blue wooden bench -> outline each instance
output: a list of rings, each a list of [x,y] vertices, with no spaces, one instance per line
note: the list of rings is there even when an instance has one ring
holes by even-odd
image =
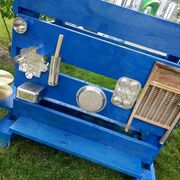
[[[127,77],[139,81],[144,88],[152,69],[156,62],[162,63],[175,68],[179,70],[180,44],[180,26],[177,24],[107,3],[100,0],[58,0],[54,1],[48,0],[44,1],[38,0],[34,1],[22,0],[14,0],[14,11],[18,16],[23,18],[28,24],[28,31],[24,34],[19,34],[13,31],[12,57],[19,55],[21,49],[31,47],[38,47],[38,52],[43,55],[47,56],[49,61],[54,51],[59,34],[64,35],[63,44],[61,54],[63,58],[63,62],[113,79],[117,80],[121,77]],[[25,82],[30,82],[41,85],[46,89],[43,100],[37,104],[30,103],[18,99],[13,95],[7,99],[0,101],[1,106],[12,109],[11,113],[0,122],[0,144],[3,148],[9,146],[11,140],[14,134],[22,136],[94,162],[129,175],[137,179],[145,179],[143,180],[155,179],[153,163],[164,145],[159,142],[166,132],[165,128],[134,118],[132,124],[130,124],[130,133],[124,132],[134,108],[126,110],[113,105],[110,100],[114,91],[101,87],[107,98],[107,105],[101,112],[95,113],[84,112],[78,105],[76,101],[76,93],[82,87],[91,83],[60,73],[59,85],[55,87],[50,87],[47,82],[48,76],[48,72],[42,74],[40,78],[34,78],[27,80],[23,73],[19,71],[18,64],[16,64],[14,90],[19,86]],[[127,41],[165,53],[166,55],[159,54],[142,49],[137,46],[131,46],[122,42]],[[54,18],[55,22],[47,22],[39,19],[41,14]],[[107,35],[121,39],[118,41],[114,38],[108,38],[108,36],[101,36],[94,32],[100,32]],[[69,23],[84,27],[84,30],[68,25]]]

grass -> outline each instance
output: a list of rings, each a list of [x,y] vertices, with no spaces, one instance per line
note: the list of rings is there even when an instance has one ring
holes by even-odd
[[[9,43],[9,41],[7,33],[5,29],[5,27],[3,23],[1,16],[0,19],[0,43],[3,45],[7,46]],[[7,25],[10,32],[11,32],[11,30],[12,20],[7,20],[6,23],[7,21]]]
[[[54,180],[58,179],[69,180],[109,180],[128,180],[128,177],[119,173],[94,164],[89,162],[64,153],[21,137],[16,137],[12,143],[9,149],[0,149],[0,179],[5,180],[26,180],[30,179],[33,180],[50,179]],[[158,158],[155,163],[157,178],[159,180],[180,180],[180,128],[178,127],[174,132],[165,147],[160,154]],[[93,83],[102,85],[108,88],[113,88],[115,84],[115,81],[111,79],[107,79],[100,76],[96,76],[92,73],[86,74],[86,71],[82,70],[78,70],[71,66],[63,65],[62,68],[65,73],[72,75],[78,78],[82,78]],[[2,30],[3,25],[0,19],[0,43],[6,45],[8,44],[7,40],[8,40],[4,30]],[[3,66],[0,63],[0,67],[13,73],[13,67],[9,65]],[[0,109],[0,119],[4,117],[8,113],[6,110]],[[8,21],[9,27],[13,21]]]

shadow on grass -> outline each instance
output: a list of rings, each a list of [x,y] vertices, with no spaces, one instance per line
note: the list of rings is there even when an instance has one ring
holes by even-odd
[[[119,173],[103,167],[94,164],[87,161],[56,150],[29,140],[20,137],[16,137],[9,149],[7,150],[0,149],[0,177],[3,179],[39,179],[37,180],[44,179],[49,179],[53,180],[57,179],[64,180],[90,180],[94,179],[107,180],[125,180],[132,179],[127,176],[123,175]]]

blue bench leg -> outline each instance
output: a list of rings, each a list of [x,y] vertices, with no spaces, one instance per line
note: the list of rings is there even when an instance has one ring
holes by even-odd
[[[10,136],[7,134],[1,133],[0,131],[0,148],[8,148],[10,145],[11,140],[11,136]]]
[[[5,119],[0,120],[0,147],[3,148],[8,148],[10,145],[10,143],[14,135],[10,132],[9,133],[9,128],[13,123],[13,121],[9,120],[8,117],[3,118]]]
[[[150,165],[148,170],[146,169],[144,169],[144,172],[142,177],[135,178],[134,180],[156,180],[155,169],[154,168],[154,164],[153,164],[151,165]]]

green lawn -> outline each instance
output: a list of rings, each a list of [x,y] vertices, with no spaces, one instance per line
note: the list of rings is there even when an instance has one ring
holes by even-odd
[[[9,41],[8,36],[6,32],[5,27],[1,18],[0,16],[0,43],[4,45],[8,45],[9,43]],[[11,28],[12,20],[7,20],[9,21],[6,21],[10,32],[11,32]]]
[[[129,179],[128,177],[119,173],[94,164],[89,162],[64,153],[45,146],[20,137],[16,137],[12,143],[9,149],[0,149],[0,180],[27,180],[29,179],[34,180],[49,179],[53,180],[57,179],[68,180],[97,180],[125,180]],[[180,128],[176,128],[176,129],[163,150],[155,163],[156,171],[158,180],[180,180]],[[96,76],[91,72],[87,77],[86,71],[80,70],[77,71],[74,67],[63,65],[62,68],[65,73],[69,74],[74,76],[94,83],[99,84],[112,89],[115,85],[115,81],[111,79],[107,79],[100,76]],[[2,20],[0,20],[0,43],[6,45],[8,44],[7,40],[8,40],[3,27]],[[0,68],[6,69],[9,71],[13,72],[13,68],[8,65],[3,67],[0,63]],[[7,111],[0,109],[0,119],[7,113]],[[13,21],[8,21],[9,27]]]

